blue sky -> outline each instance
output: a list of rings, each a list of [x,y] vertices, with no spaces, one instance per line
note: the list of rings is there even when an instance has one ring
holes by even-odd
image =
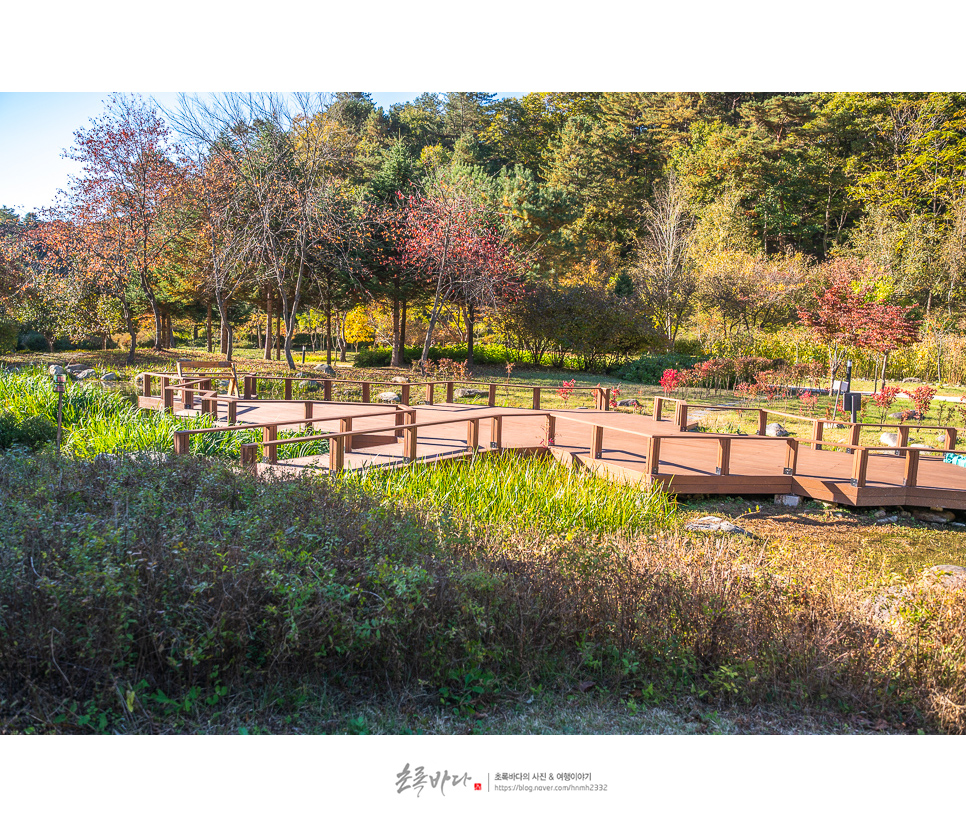
[[[62,151],[72,145],[74,131],[89,124],[89,119],[102,113],[104,101],[111,93],[51,93],[0,93],[0,203],[15,209],[20,213],[51,204],[58,189],[66,186],[69,175],[77,172],[77,165],[60,157]],[[373,97],[379,105],[387,108],[394,103],[412,100],[421,92],[372,92]],[[177,104],[178,93],[141,93],[146,97],[153,96],[163,107],[174,108]],[[498,97],[519,96],[520,92],[497,93]]]

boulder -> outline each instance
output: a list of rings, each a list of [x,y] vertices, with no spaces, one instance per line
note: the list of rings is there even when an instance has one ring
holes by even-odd
[[[696,532],[721,532],[730,534],[751,535],[748,531],[740,527],[725,519],[714,516],[707,516],[688,522],[685,526],[685,530]]]
[[[299,383],[299,389],[305,391],[316,391],[320,390],[321,386],[317,381],[313,380],[310,380]]]
[[[897,523],[899,519],[898,515],[892,514],[894,515],[888,515],[876,518],[874,523],[878,525],[889,524]]]
[[[618,407],[639,407],[639,402],[635,399],[622,399],[617,402]]]
[[[955,514],[948,511],[912,510],[913,517],[919,521],[927,523],[946,524],[955,520]]]
[[[90,365],[83,363],[71,363],[66,366],[67,371],[72,374],[78,374],[86,370],[90,369]]]
[[[81,381],[91,379],[97,379],[97,371],[93,369],[88,369],[83,371],[82,371],[76,375],[76,379]]]
[[[390,381],[391,383],[400,384],[406,384],[410,382],[407,378],[400,376],[395,376]]]
[[[390,392],[383,392],[378,395],[378,400],[382,402],[393,403],[401,403],[402,399],[399,393],[394,392]]]
[[[326,376],[332,377],[336,377],[337,373],[335,369],[329,363],[325,363],[314,366],[314,370]]]
[[[902,380],[902,383],[906,384],[907,383],[920,383],[923,381],[919,378],[911,377],[907,377]]]
[[[892,432],[883,432],[880,436],[880,441],[881,445],[896,448],[899,444],[899,434]]]
[[[461,388],[454,391],[456,398],[471,398],[488,396],[489,392],[484,390],[469,388]]]
[[[120,377],[116,373],[112,372],[107,372],[101,377],[102,381],[119,381]]]
[[[63,374],[67,373],[66,369],[62,366],[57,364],[53,364],[49,366],[48,371],[51,376],[63,375]]]
[[[779,423],[769,423],[766,427],[765,432],[766,436],[773,437],[786,437],[791,434]]]
[[[774,498],[774,503],[778,505],[790,507],[797,507],[801,502],[801,497],[794,494],[777,494]]]
[[[966,567],[954,565],[939,565],[923,570],[923,577],[926,582],[934,584],[937,583],[942,585],[947,588],[966,584]]]

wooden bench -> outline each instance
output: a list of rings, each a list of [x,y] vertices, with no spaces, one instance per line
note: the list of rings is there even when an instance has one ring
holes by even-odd
[[[227,396],[232,397],[238,397],[239,393],[237,374],[234,361],[193,361],[186,360],[177,362],[177,373],[180,385],[191,381],[224,379],[228,380]],[[187,388],[183,390],[186,408],[191,406],[192,392]]]

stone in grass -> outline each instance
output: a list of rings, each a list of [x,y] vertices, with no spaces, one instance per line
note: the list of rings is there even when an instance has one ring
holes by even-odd
[[[617,402],[618,407],[639,407],[639,402],[635,399],[622,399]]]
[[[401,403],[402,399],[399,393],[393,392],[383,392],[378,395],[378,400],[382,402],[393,403]]]
[[[77,374],[90,369],[90,365],[83,363],[71,363],[66,366],[66,371],[72,374]]]
[[[776,494],[774,498],[774,503],[778,505],[790,507],[797,507],[801,502],[801,497],[794,494]]]
[[[952,512],[940,510],[941,511],[925,510],[913,510],[912,514],[915,519],[921,522],[939,524],[946,524],[955,520],[955,516]]]
[[[57,364],[53,364],[49,366],[48,371],[51,376],[63,375],[67,372],[65,368],[61,365]]]
[[[958,586],[966,583],[966,567],[945,564],[927,568],[923,572],[924,578],[927,582],[938,583],[947,588]]]
[[[688,522],[685,526],[686,530],[694,532],[721,532],[731,534],[738,534],[752,536],[750,532],[740,527],[725,519],[714,516],[707,516]]]
[[[310,380],[299,383],[299,388],[304,391],[314,392],[320,390],[321,386],[317,381],[313,380]]]
[[[98,375],[96,370],[92,369],[87,369],[77,374],[76,379],[80,381],[97,378]]]
[[[119,381],[120,377],[116,373],[112,372],[107,372],[101,377],[102,381]]]
[[[391,379],[390,382],[396,384],[407,384],[410,382],[407,378],[400,376],[396,376]]]
[[[460,388],[455,391],[455,396],[458,398],[472,398],[488,396],[489,392],[483,390],[471,388]]]
[[[884,446],[892,447],[894,448],[899,446],[899,436],[897,433],[889,432],[883,432],[880,436],[880,443]]]
[[[766,436],[773,437],[786,437],[791,434],[779,423],[769,423],[766,427],[765,432]]]

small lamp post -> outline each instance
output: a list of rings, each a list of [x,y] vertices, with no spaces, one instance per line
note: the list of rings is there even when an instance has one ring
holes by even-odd
[[[63,398],[66,388],[66,382],[67,378],[66,374],[56,374],[53,378],[54,391],[58,394],[57,423],[57,451],[59,456],[61,451],[62,433],[62,414]]]
[[[302,345],[302,364],[305,364],[306,360],[306,345]]]

